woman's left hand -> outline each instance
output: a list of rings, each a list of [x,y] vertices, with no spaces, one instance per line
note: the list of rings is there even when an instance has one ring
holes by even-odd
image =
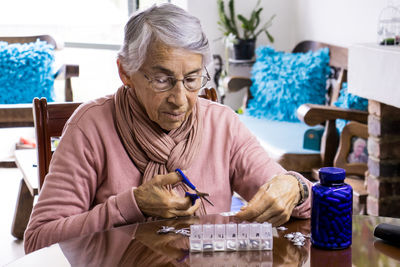
[[[263,222],[268,221],[274,226],[280,225],[288,221],[294,208],[301,198],[299,184],[296,178],[290,175],[280,175],[275,177],[263,185],[249,202],[246,206],[242,207],[239,213],[235,215],[241,220]]]
[[[172,172],[165,175],[155,175],[154,178],[133,189],[136,202],[139,208],[146,216],[166,218],[171,218],[181,216],[188,216],[193,215],[200,206],[201,201],[196,201],[195,205],[191,205],[191,200],[187,197],[180,196],[175,191],[168,188],[169,185],[174,185],[182,180],[181,179],[180,175],[175,172]]]

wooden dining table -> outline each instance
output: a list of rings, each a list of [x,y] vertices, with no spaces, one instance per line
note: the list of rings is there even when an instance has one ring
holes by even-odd
[[[123,226],[63,241],[26,255],[10,264],[10,266],[79,266],[217,266],[336,266],[344,267],[349,266],[400,266],[400,248],[384,242],[373,235],[374,228],[380,223],[388,223],[400,225],[400,219],[395,218],[353,215],[352,246],[346,249],[338,250],[324,250],[313,247],[308,237],[304,246],[297,246],[284,237],[287,233],[300,232],[306,235],[310,234],[310,220],[292,219],[284,225],[288,229],[284,230],[273,229],[273,250],[222,252],[202,252],[198,253],[190,252],[188,237],[176,233],[160,234],[156,233],[163,226],[172,226],[178,229],[188,227],[192,224],[211,224],[235,222],[240,223],[234,216],[210,215],[186,217],[181,218],[146,222]]]

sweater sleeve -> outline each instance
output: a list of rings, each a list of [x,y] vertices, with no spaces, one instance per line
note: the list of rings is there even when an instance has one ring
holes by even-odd
[[[34,208],[25,234],[24,241],[25,252],[28,253],[52,244],[88,233],[105,230],[120,225],[142,221],[144,218],[135,201],[133,188],[126,188],[126,190],[115,195],[109,195],[104,202],[94,205],[98,186],[104,181],[99,180],[98,174],[101,169],[95,156],[94,149],[89,140],[75,124],[69,124],[52,158],[49,171],[39,195],[38,201]]]
[[[254,135],[250,132],[242,122],[237,117],[231,125],[231,129],[233,142],[231,152],[231,159],[230,176],[232,180],[233,190],[237,192],[248,201],[253,197],[260,187],[275,176],[278,175],[288,173],[283,167],[270,157]],[[310,217],[310,197],[303,203],[293,209],[292,216],[302,218],[306,218]],[[307,184],[309,189],[311,188],[311,182],[301,175],[296,173]]]

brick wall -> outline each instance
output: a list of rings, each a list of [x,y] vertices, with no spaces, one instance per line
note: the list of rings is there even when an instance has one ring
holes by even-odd
[[[367,213],[371,215],[395,217],[400,217],[400,109],[371,100],[369,102],[368,133],[369,131],[368,146],[369,158],[368,163],[367,188],[368,192],[367,205]]]

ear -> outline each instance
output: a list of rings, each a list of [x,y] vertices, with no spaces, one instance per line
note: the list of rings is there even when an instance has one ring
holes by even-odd
[[[117,59],[117,63],[119,76],[123,84],[128,86],[132,88],[131,83],[129,75],[127,75],[127,74],[123,68],[122,63],[121,65],[120,59]]]

